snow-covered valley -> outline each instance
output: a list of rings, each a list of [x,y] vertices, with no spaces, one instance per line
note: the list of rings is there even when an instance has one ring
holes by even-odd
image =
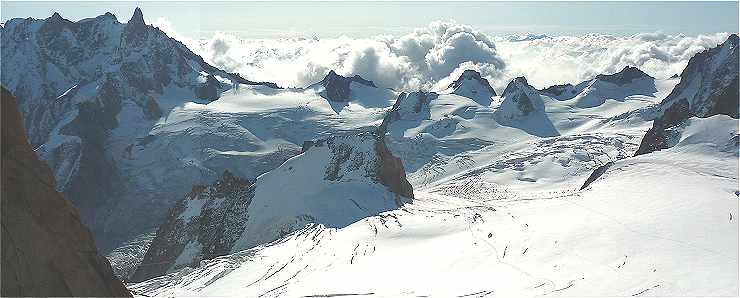
[[[738,225],[736,141],[729,138],[737,129],[715,131],[711,139],[696,137],[720,126],[731,127],[736,120],[722,115],[691,123],[694,133],[673,149],[620,161],[584,191],[569,190],[538,196],[506,192],[477,192],[467,189],[465,197],[447,195],[435,188],[417,190],[414,202],[400,209],[364,219],[342,229],[329,228],[318,225],[309,226],[273,243],[201,263],[198,269],[188,269],[129,286],[135,293],[160,296],[309,296],[321,297],[344,295],[393,297],[402,296],[519,296],[552,295],[578,296],[685,295],[732,295],[738,292],[737,242]],[[726,147],[712,145],[715,141],[726,142]],[[467,185],[475,185],[477,181],[470,177]]]

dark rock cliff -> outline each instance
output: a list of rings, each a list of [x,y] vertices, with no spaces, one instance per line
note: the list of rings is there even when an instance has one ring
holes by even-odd
[[[8,90],[2,88],[0,99],[2,103],[2,281],[1,296],[132,296],[119,280],[115,277],[108,261],[98,253],[91,233],[81,222],[76,208],[60,194],[56,191],[54,177],[47,165],[37,157],[27,140],[22,118],[16,104],[16,100]]]
[[[189,193],[171,209],[167,220],[160,227],[142,262],[137,268],[131,279],[137,282],[165,274],[169,270],[176,270],[187,266],[196,268],[201,260],[210,259],[227,254],[231,251],[233,245],[243,231],[248,218],[247,210],[254,195],[254,185],[252,181],[240,178],[225,170],[220,180],[210,185],[195,185]],[[196,253],[191,259],[178,262],[178,258],[188,247]]]
[[[351,77],[347,77],[341,76],[332,70],[325,77],[320,83],[325,88],[321,94],[322,96],[329,100],[342,102],[348,100],[351,92],[350,85],[353,82],[372,87],[376,87],[374,83],[371,81],[364,79],[358,75]]]

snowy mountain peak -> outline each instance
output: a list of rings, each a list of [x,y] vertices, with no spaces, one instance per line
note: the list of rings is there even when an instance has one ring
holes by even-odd
[[[408,120],[422,118],[427,118],[429,113],[429,105],[431,101],[438,97],[438,93],[430,92],[416,91],[418,92],[402,92],[399,96],[391,109],[384,118],[379,131],[383,134],[388,126],[388,125],[397,120]]]
[[[732,33],[726,41],[716,47],[697,54],[689,60],[688,65],[681,74],[681,80],[664,100],[660,104],[658,108],[658,116],[653,122],[653,126],[645,135],[635,155],[643,154],[672,147],[677,143],[685,127],[685,123],[692,117],[705,118],[720,114],[737,119],[740,111],[738,84],[739,73],[738,36]]]
[[[737,46],[739,42],[739,38],[738,35],[733,33],[729,36],[727,41],[725,42],[729,42],[731,46]]]
[[[365,79],[358,75],[355,75],[351,77],[347,77],[339,75],[332,69],[319,84],[325,89],[321,92],[324,97],[332,101],[338,101],[340,102],[348,100],[351,92],[351,84],[352,82],[371,87],[377,87],[373,82]]]
[[[43,34],[49,37],[54,37],[62,32],[62,30],[66,29],[70,27],[75,24],[73,22],[63,18],[58,12],[54,12],[52,16],[44,20],[40,30]]]
[[[618,85],[624,85],[629,83],[637,79],[654,79],[654,78],[637,68],[632,66],[627,66],[620,71],[620,72],[613,74],[606,75],[602,74],[596,76],[596,80],[612,83]]]
[[[126,185],[142,182],[121,176],[122,168],[130,166],[130,150],[139,139],[147,137],[159,118],[168,114],[174,106],[189,101],[218,99],[223,92],[241,84],[258,84],[221,70],[209,64],[179,41],[171,38],[160,30],[144,23],[142,11],[138,8],[128,23],[119,23],[112,14],[70,22],[56,15],[44,20],[24,19],[11,19],[1,35],[2,59],[2,84],[24,100],[20,103],[31,143],[53,168],[60,187],[80,209],[83,221],[92,228],[104,250],[115,241],[131,236],[144,226],[153,226],[151,218],[162,218],[169,207],[158,203],[148,206],[135,200],[124,200],[137,188]],[[122,212],[108,216],[101,216],[100,210],[109,210],[116,200],[123,209],[136,208],[141,213],[159,214],[129,218]],[[103,233],[101,221],[120,220],[126,224],[111,224]],[[165,193],[167,189],[156,189],[153,193]],[[111,194],[103,198],[99,197],[101,193]],[[108,146],[114,138],[116,146]]]
[[[496,119],[500,124],[508,126],[517,127],[536,135],[543,136],[549,136],[558,135],[557,131],[553,128],[552,124],[545,113],[545,107],[543,99],[539,91],[529,85],[525,77],[518,77],[511,81],[507,86],[502,96],[502,101],[500,106],[495,112]]]
[[[474,70],[465,70],[456,81],[450,84],[448,88],[453,89],[452,93],[458,95],[470,98],[485,105],[490,104],[491,96],[496,96],[496,92],[490,85],[487,79],[483,78],[480,73]]]
[[[355,75],[351,77],[347,77],[339,75],[332,69],[324,78],[321,82],[325,85],[334,83],[340,81],[356,82],[367,86],[376,87],[376,85],[372,81],[364,79],[359,75]]]
[[[510,82],[507,86],[502,94],[502,97],[510,97],[517,94],[526,93],[533,93],[537,91],[530,85],[529,85],[525,77],[517,77]]]
[[[571,98],[579,93],[574,85],[567,83],[569,84],[555,85],[551,86],[544,89],[540,90],[542,92],[553,97],[562,98]]]

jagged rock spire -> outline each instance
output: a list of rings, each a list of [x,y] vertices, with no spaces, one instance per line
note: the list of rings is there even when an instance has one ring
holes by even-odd
[[[130,25],[146,25],[143,18],[143,14],[140,8],[138,7],[136,7],[133,14],[131,18],[127,24]]]
[[[136,45],[143,40],[147,33],[148,26],[144,23],[143,14],[140,8],[137,7],[134,12],[131,18],[126,25],[124,34],[125,40],[127,44]]]

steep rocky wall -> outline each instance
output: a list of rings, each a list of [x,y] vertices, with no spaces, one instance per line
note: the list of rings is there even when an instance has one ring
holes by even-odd
[[[55,189],[54,178],[48,166],[37,157],[27,140],[23,122],[14,98],[8,90],[2,88],[2,177],[2,281],[1,292],[3,296],[132,296],[114,275],[107,259],[99,255],[90,231],[81,223],[77,209],[59,193]]]

